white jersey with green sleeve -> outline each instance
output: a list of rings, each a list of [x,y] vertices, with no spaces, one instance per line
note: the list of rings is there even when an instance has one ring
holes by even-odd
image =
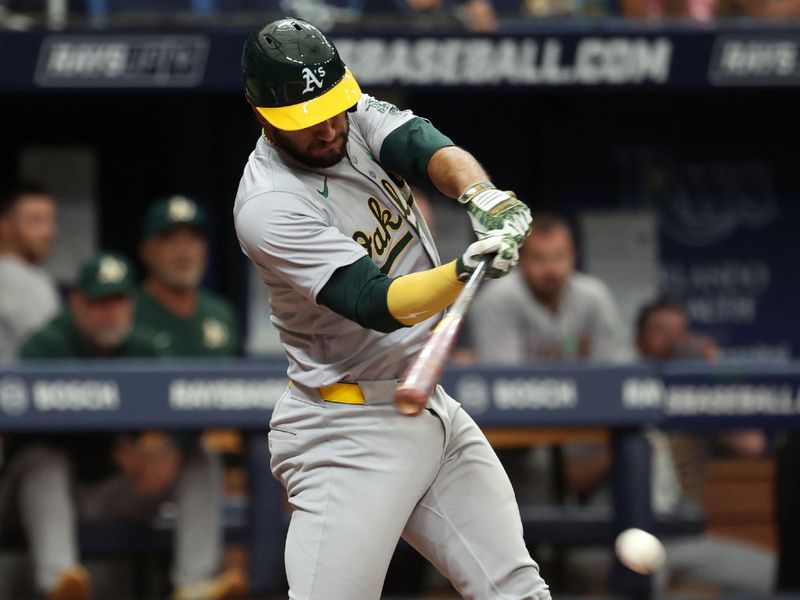
[[[278,330],[289,361],[289,378],[312,389],[341,381],[382,380],[402,377],[410,358],[420,349],[436,318],[388,333],[369,330],[317,303],[317,295],[335,271],[368,255],[384,274],[394,277],[439,266],[439,259],[431,234],[414,201],[409,185],[397,175],[387,173],[379,161],[382,144],[388,135],[415,116],[363,93],[355,111],[348,113],[349,129],[346,158],[331,168],[312,168],[299,163],[262,136],[248,160],[239,186],[234,209],[234,221],[242,249],[256,266],[269,291],[272,322]]]

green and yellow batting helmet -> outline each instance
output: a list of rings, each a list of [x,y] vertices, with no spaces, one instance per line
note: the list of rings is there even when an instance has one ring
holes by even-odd
[[[300,19],[284,18],[269,23],[247,39],[243,48],[242,65],[246,97],[267,122],[282,130],[298,130],[315,125],[351,108],[359,101],[361,91],[357,81],[341,59],[334,45],[316,27]]]

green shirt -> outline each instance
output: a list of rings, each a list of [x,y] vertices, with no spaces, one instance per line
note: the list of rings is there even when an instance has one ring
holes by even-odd
[[[152,334],[135,326],[122,344],[109,353],[99,353],[78,330],[70,311],[65,310],[31,336],[20,348],[19,357],[26,360],[47,359],[82,358],[156,357],[163,354],[154,342]]]
[[[239,333],[233,308],[228,302],[214,295],[204,291],[199,291],[198,304],[194,314],[186,318],[176,315],[168,310],[144,290],[140,290],[137,295],[135,320],[138,325],[154,332],[154,340],[162,355],[172,357],[224,357],[237,355],[239,350]]]
[[[108,358],[113,359],[143,357],[156,357],[161,354],[153,341],[153,335],[134,326],[127,338],[111,353],[98,353],[97,349],[87,342],[76,326],[73,316],[69,310],[65,310],[25,341],[19,351],[19,358],[26,360],[51,359],[91,359]],[[77,480],[81,482],[95,483],[117,473],[118,469],[112,458],[113,449],[120,435],[134,435],[134,432],[84,432],[78,433],[55,432],[46,434],[15,434],[9,441],[7,451],[9,456],[30,444],[45,444],[64,449],[71,457]],[[176,443],[185,450],[196,447],[196,434],[182,434],[173,436]]]

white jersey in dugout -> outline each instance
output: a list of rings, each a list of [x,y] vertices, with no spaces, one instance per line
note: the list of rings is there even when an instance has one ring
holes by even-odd
[[[349,133],[346,158],[331,168],[312,168],[297,162],[262,136],[249,158],[240,183],[234,209],[234,221],[242,250],[254,262],[270,292],[271,320],[280,333],[281,342],[289,361],[289,378],[314,389],[340,381],[400,379],[410,359],[421,348],[436,318],[386,334],[368,329],[316,303],[316,297],[335,270],[368,255],[384,274],[394,277],[439,266],[439,258],[429,230],[414,202],[408,183],[386,172],[377,160],[384,140],[390,133],[414,117],[412,111],[403,111],[363,93],[354,112],[349,112]]]

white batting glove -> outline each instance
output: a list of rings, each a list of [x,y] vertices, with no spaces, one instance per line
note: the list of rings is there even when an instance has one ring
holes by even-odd
[[[456,268],[459,278],[466,279],[473,272],[486,256],[495,255],[486,273],[486,277],[492,279],[503,277],[508,274],[517,263],[519,258],[517,244],[512,236],[501,233],[488,236],[471,244],[464,253],[457,261]]]
[[[467,208],[473,228],[478,238],[482,239],[490,234],[501,230],[505,233],[513,236],[517,245],[521,245],[530,233],[532,221],[530,210],[524,203],[520,201],[512,191],[501,191],[489,182],[482,182],[474,185],[464,191],[457,200]]]

